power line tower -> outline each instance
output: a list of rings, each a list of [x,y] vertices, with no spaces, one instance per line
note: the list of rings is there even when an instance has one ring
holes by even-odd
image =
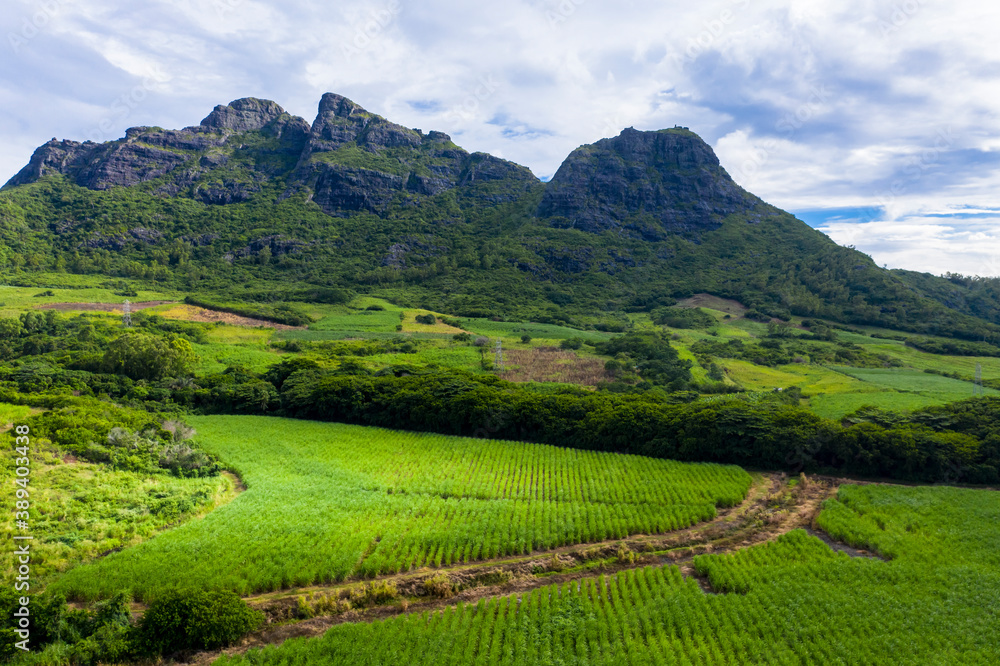
[[[497,372],[504,372],[504,365],[502,347],[502,339],[498,338],[496,341],[495,354],[494,367]]]
[[[977,364],[975,376],[973,395],[976,396],[982,396],[984,393],[982,381],[982,368],[981,364]]]
[[[131,305],[130,301],[126,299],[123,305],[123,311],[122,320],[123,326],[127,328],[132,328]]]

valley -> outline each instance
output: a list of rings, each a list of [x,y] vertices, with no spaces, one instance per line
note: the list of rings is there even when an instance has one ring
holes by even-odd
[[[687,128],[624,132],[575,149],[548,183],[511,161],[462,149],[446,133],[403,127],[329,92],[311,123],[267,100],[244,98],[217,107],[198,124],[176,130],[142,126],[106,143],[50,140],[0,192],[0,466],[7,476],[0,499],[21,517],[3,524],[0,657],[16,664],[990,664],[996,662],[1000,462],[1000,279],[887,270],[736,185],[707,143]],[[30,651],[16,650],[19,564],[19,541],[31,541]]]

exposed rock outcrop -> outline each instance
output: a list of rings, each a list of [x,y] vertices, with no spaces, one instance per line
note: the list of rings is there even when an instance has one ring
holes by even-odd
[[[579,148],[567,158],[548,185],[538,210],[539,217],[548,218],[554,226],[570,227],[596,233],[619,228],[649,240],[659,240],[674,233],[690,235],[717,228],[726,215],[754,207],[760,201],[735,184],[720,164],[712,149],[696,135],[686,130],[666,130],[654,132],[642,132],[629,128],[617,137]]]

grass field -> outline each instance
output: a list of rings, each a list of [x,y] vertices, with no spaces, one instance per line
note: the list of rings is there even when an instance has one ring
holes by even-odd
[[[560,341],[566,339],[577,337],[587,340],[597,341],[609,339],[619,334],[608,333],[597,331],[585,331],[557,325],[525,322],[496,322],[486,319],[471,319],[461,318],[460,321],[463,329],[492,339],[499,338],[511,338],[518,339],[525,334],[540,340]]]
[[[839,367],[839,371],[870,384],[893,390],[911,392],[942,401],[962,400],[973,396],[973,383],[966,382],[907,368],[875,369]],[[1000,391],[986,388],[984,395],[1000,395]]]
[[[693,565],[717,594],[706,594],[694,579],[684,577],[676,566],[650,567],[553,585],[522,594],[482,600],[475,606],[461,603],[439,612],[403,615],[379,623],[334,625],[321,639],[299,639],[215,662],[218,666],[240,664],[626,664],[755,664],[988,665],[997,663],[997,637],[1000,633],[1000,549],[1000,493],[976,490],[844,486],[819,516],[819,523],[835,537],[880,552],[893,561],[837,554],[821,541],[799,529],[766,544],[728,554],[697,556]]]
[[[244,345],[220,343],[209,344],[191,344],[198,360],[191,367],[195,375],[201,375],[221,372],[229,366],[241,365],[254,372],[263,372],[270,366],[280,361],[281,357],[277,352],[271,349],[256,345]]]
[[[32,409],[28,407],[20,405],[13,405],[4,403],[0,403],[0,431],[5,429],[25,418],[32,413]]]
[[[43,305],[55,303],[99,303],[122,304],[126,297],[115,294],[113,290],[99,287],[72,288],[18,287],[4,286],[0,285],[0,317],[16,316],[20,312]],[[136,296],[127,297],[133,302],[168,300],[181,300],[184,296],[176,292],[153,291],[139,289]],[[50,291],[53,295],[41,296]]]
[[[63,457],[43,447],[31,449],[30,495],[33,508],[30,513],[31,532],[35,538],[32,544],[32,580],[42,584],[62,571],[111,551],[139,543],[168,527],[205,513],[235,497],[235,485],[228,476],[200,479],[179,479],[171,476],[108,470],[104,467]],[[0,576],[6,581],[13,580],[15,564],[13,520],[0,524],[2,566]],[[13,479],[17,454],[11,449],[0,454],[0,471],[6,479]],[[10,508],[14,505],[15,486],[10,482],[0,485],[0,503]],[[19,420],[26,408],[9,408],[0,404],[0,431],[3,422],[11,417]]]
[[[874,406],[882,409],[898,411],[910,411],[930,406],[942,404],[943,400],[914,393],[904,393],[893,391],[875,391],[866,393],[851,393],[829,394],[813,396],[809,401],[809,406],[812,411],[819,416],[832,419],[839,419],[866,406]]]
[[[203,444],[240,472],[248,488],[233,502],[196,521],[90,565],[74,569],[54,584],[54,589],[78,598],[97,598],[129,586],[141,599],[179,587],[229,589],[245,594],[363,576],[519,554],[566,545],[678,529],[716,516],[716,505],[734,505],[744,497],[752,480],[746,472],[731,466],[688,464],[616,454],[578,451],[533,444],[490,441],[262,417],[192,417]]]

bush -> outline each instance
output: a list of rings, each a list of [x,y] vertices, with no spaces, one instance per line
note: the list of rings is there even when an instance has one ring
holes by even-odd
[[[453,335],[453,340],[460,342],[466,342],[472,339],[472,337],[469,333],[464,332],[457,334]]]
[[[532,337],[528,334],[525,334],[520,337],[522,343],[527,344],[528,344],[532,341]]]
[[[560,348],[567,350],[577,350],[581,348],[584,343],[584,339],[577,337],[565,339],[560,343]]]
[[[426,325],[433,325],[437,323],[437,318],[432,314],[424,314],[415,316],[415,322]]]
[[[449,576],[443,572],[435,575],[429,578],[424,580],[424,590],[427,595],[443,599],[451,598],[454,594],[454,586]]]
[[[716,320],[709,314],[698,308],[667,307],[669,308],[659,308],[650,313],[653,323],[679,329],[702,329],[710,327],[716,324]]]
[[[188,649],[217,649],[231,645],[248,633],[260,627],[264,620],[263,613],[250,607],[233,592],[190,592],[186,593],[173,593],[154,602],[145,613],[136,631],[136,645],[141,652],[150,656],[165,655]]]
[[[771,321],[771,317],[768,315],[755,309],[749,309],[744,313],[744,317],[753,321],[761,322],[766,323]]]

